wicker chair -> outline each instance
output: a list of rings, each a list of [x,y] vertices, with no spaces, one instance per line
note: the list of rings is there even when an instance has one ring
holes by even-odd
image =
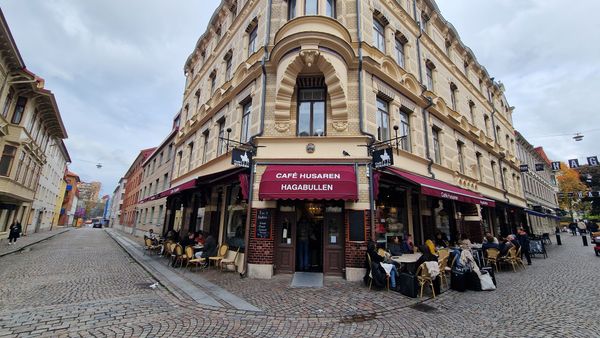
[[[521,253],[521,247],[519,247],[519,249],[517,251],[515,258],[514,258],[517,264],[517,266],[521,266],[524,270],[525,268],[525,266],[523,260],[522,262]]]
[[[180,267],[183,266],[183,263],[186,257],[185,254],[183,247],[179,244],[175,244],[175,248],[172,255],[174,258],[174,263],[173,265],[175,268],[178,262],[180,263]]]
[[[518,265],[518,263],[516,259],[517,253],[517,251],[515,247],[511,247],[508,251],[507,255],[499,259],[500,262],[510,264],[512,267],[514,272],[516,272],[516,268]]]
[[[234,267],[233,271],[237,271],[237,265],[236,261],[239,254],[240,249],[239,246],[237,250],[236,250],[233,258],[224,258],[220,260],[220,267],[221,271],[228,271],[228,266],[232,266]],[[225,269],[223,268],[227,268],[227,269]]]
[[[448,262],[448,257],[444,257],[446,258],[442,258],[438,259],[439,268],[440,272],[440,280],[447,288],[448,286],[447,277],[446,273]]]
[[[495,268],[495,271],[498,271],[498,264],[497,266],[498,258],[500,252],[498,249],[494,248],[488,248],[486,251],[486,264],[491,266]]]
[[[418,297],[422,298],[423,290],[425,285],[427,284],[431,287],[433,298],[435,298],[435,291],[433,283],[433,280],[429,272],[425,263],[422,263],[417,269],[416,273],[418,282],[420,287],[420,296]]]
[[[191,272],[193,266],[196,266],[201,268],[204,267],[205,263],[206,263],[206,259],[201,257],[200,258],[196,258],[194,254],[193,248],[191,246],[187,246],[189,247],[186,247],[186,255],[188,258],[186,264],[186,268],[189,267]]]
[[[214,266],[220,265],[221,260],[224,259],[227,253],[229,248],[227,244],[223,244],[219,247],[218,251],[218,255],[216,256],[209,257],[209,267],[211,262],[214,262]]]
[[[145,243],[145,247],[144,254],[148,251],[156,253],[159,248],[160,250],[160,246],[158,245],[154,245],[153,242],[150,238],[145,238],[144,243]]]

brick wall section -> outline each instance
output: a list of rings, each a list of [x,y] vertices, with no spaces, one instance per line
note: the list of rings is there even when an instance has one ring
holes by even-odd
[[[256,223],[257,209],[253,208],[251,214],[250,234],[248,248],[248,263],[253,264],[274,264],[274,239],[275,235],[274,230],[274,221],[275,209],[271,209],[271,228],[270,226],[271,234],[270,239],[256,238]]]
[[[361,242],[349,242],[349,235],[345,235],[345,267],[360,268],[364,267],[365,263],[365,253],[367,249],[367,241]],[[365,210],[365,221],[366,235],[365,239],[369,240],[371,237],[370,216],[368,210]],[[349,218],[348,216],[350,211],[346,209],[345,222],[345,228],[346,234],[349,234]]]

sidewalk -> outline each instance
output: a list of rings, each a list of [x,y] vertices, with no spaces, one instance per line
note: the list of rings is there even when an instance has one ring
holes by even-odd
[[[70,230],[72,228],[58,227],[51,231],[29,234],[29,235],[20,237],[15,244],[9,245],[7,239],[0,241],[0,257],[11,254],[24,249],[25,248],[51,238],[57,235],[61,234]]]

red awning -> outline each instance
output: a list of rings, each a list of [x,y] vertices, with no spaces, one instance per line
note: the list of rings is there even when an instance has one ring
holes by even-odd
[[[393,167],[387,167],[386,169],[390,172],[420,186],[421,188],[421,192],[426,195],[468,203],[477,204],[484,206],[494,207],[495,203],[493,200],[485,198],[481,194],[458,187],[441,181],[429,178],[415,174],[406,172]]]
[[[345,165],[319,166],[320,165],[269,165],[262,176],[259,189],[259,199],[264,200],[291,199],[297,199],[301,200],[312,199],[358,200],[356,173],[353,166]]]
[[[195,188],[197,184],[197,179],[193,179],[191,180],[186,182],[179,185],[166,190],[158,194],[160,199],[161,198],[166,197],[179,192],[190,189]]]

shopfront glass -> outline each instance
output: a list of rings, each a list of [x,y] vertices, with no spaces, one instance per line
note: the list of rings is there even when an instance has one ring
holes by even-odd
[[[392,242],[394,237],[398,236],[402,242],[408,232],[408,226],[407,193],[403,190],[398,190],[393,187],[388,187],[382,186],[380,189],[379,198],[375,214],[375,221],[376,227],[375,229],[377,246],[387,248],[388,244]]]
[[[243,199],[239,182],[228,187],[226,210],[226,217],[225,219],[226,225],[224,237],[226,242],[230,248],[235,249],[239,248],[243,251],[245,244],[244,240],[245,236],[245,227],[247,215],[247,201]]]

